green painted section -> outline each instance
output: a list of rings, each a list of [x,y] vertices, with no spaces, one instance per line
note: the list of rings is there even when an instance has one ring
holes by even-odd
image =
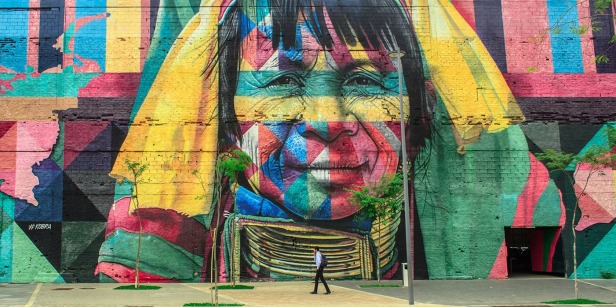
[[[578,278],[602,278],[601,273],[602,271],[608,273],[616,274],[614,267],[616,260],[616,254],[615,250],[616,242],[616,227],[613,226],[610,230],[578,266],[577,275],[578,273]],[[573,274],[569,277],[572,278]]]
[[[594,136],[584,147],[579,153],[578,155],[582,155],[593,146],[598,146],[602,147],[607,146],[607,135],[606,131],[608,126],[610,126],[616,128],[616,123],[607,123],[603,125],[603,126]],[[570,164],[567,168],[567,170],[572,171],[576,170],[575,169],[575,165],[574,164]]]
[[[6,92],[5,97],[77,97],[79,89],[84,87],[94,78],[100,75],[99,73],[73,73],[72,68],[70,67],[65,69],[62,73],[44,73],[37,77],[27,76],[25,80],[16,80],[11,84],[15,89]],[[10,80],[16,74],[0,73],[0,80]]]
[[[14,260],[13,263],[12,282],[46,282],[51,283],[56,282],[60,279],[63,282],[60,275],[35,245],[31,241],[29,237],[22,231],[20,227],[13,227],[13,256]]]
[[[558,189],[553,181],[550,181],[546,189],[541,196],[538,201],[537,205],[533,214],[533,218],[532,222],[533,226],[537,227],[544,226],[559,226],[560,218],[562,211],[560,200],[560,194]]]
[[[64,122],[60,121],[59,124],[59,131],[58,136],[54,145],[50,156],[53,161],[62,169],[64,168],[64,138],[65,126]]]
[[[504,226],[510,226],[514,216],[518,197],[524,187],[530,168],[527,144],[522,131],[517,125],[498,133],[484,133],[479,141],[467,147],[464,155],[458,152],[449,117],[440,102],[436,109],[435,135],[416,165],[426,165],[415,169],[416,178],[415,182],[417,206],[425,248],[425,254],[431,279],[441,279],[487,278],[501,246],[504,241]]]
[[[203,262],[203,257],[197,256],[176,245],[169,242],[160,237],[149,234],[143,234],[140,256],[140,270],[168,278],[180,280],[187,282],[199,281],[201,269]],[[138,234],[129,232],[119,229],[107,238],[101,247],[99,258],[99,262],[119,263],[128,267],[134,268],[136,263],[136,258],[138,243]]]
[[[14,215],[14,199],[6,194],[1,192],[0,193],[0,222],[1,226],[0,237],[0,282],[8,282],[12,281],[13,246],[13,241]]]
[[[87,249],[95,240],[98,235],[105,231],[106,223],[102,222],[65,222],[62,223],[62,244],[61,257],[62,270],[69,268],[76,259],[82,255],[83,251]]]

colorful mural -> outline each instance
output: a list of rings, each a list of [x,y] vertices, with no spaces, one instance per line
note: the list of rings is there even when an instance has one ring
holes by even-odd
[[[613,61],[595,61],[596,56],[616,57],[609,42],[614,33],[614,21],[595,12],[592,1],[526,1],[523,6],[514,1],[378,0],[11,0],[0,3],[0,209],[1,215],[0,282],[132,282],[136,274],[137,242],[142,228],[139,274],[141,282],[208,282],[216,271],[218,280],[293,280],[313,277],[313,246],[319,246],[329,259],[327,278],[374,279],[399,279],[409,249],[416,279],[507,278],[523,271],[570,275],[573,270],[571,223],[578,193],[584,189],[574,223],[578,238],[578,276],[591,279],[616,270],[614,255],[616,213],[614,173],[610,168],[587,181],[587,165],[571,166],[576,182],[573,186],[561,175],[550,173],[534,155],[550,148],[581,156],[594,145],[607,145],[606,128],[612,124],[615,72]],[[412,210],[377,227],[349,202],[350,191],[402,170],[401,150],[407,151],[411,168],[409,191]],[[253,160],[234,182],[215,174],[218,157],[232,150],[241,150]],[[136,182],[125,161],[142,163],[147,166]],[[405,221],[409,218],[413,246],[405,246]],[[579,31],[592,20],[603,22],[601,26]],[[403,50],[400,68],[391,54]],[[576,26],[560,30],[562,22]]]

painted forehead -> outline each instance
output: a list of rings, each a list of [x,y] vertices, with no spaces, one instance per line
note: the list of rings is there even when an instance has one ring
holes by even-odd
[[[279,46],[274,47],[272,40],[272,19],[267,7],[260,7],[251,15],[241,12],[240,22],[242,42],[242,60],[241,67],[242,71],[288,70],[303,70],[308,68],[312,70],[349,69],[360,66],[364,69],[373,70],[384,72],[396,70],[387,54],[387,52],[381,45],[367,50],[360,45],[354,46],[349,46],[343,43],[334,30],[329,16],[325,12],[325,25],[319,25],[333,30],[328,31],[333,43],[326,53],[311,29],[309,23],[304,20],[299,13],[296,25],[287,25],[286,29],[288,33],[282,33],[283,36],[295,34],[294,47],[284,49],[281,38]]]

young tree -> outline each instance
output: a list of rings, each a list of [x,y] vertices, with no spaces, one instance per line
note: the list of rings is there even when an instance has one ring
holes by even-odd
[[[135,201],[134,202],[134,211],[137,217],[139,226],[138,241],[136,258],[135,271],[135,283],[134,281],[135,288],[139,288],[139,271],[140,257],[142,234],[142,223],[140,215],[139,207],[138,188],[140,181],[140,177],[147,167],[147,164],[143,164],[126,159],[125,163],[127,167],[131,172],[132,178],[128,180],[133,184],[133,188],[131,193],[131,202]]]
[[[607,145],[603,146],[593,145],[580,155],[576,155],[552,149],[547,149],[542,153],[535,155],[539,160],[545,163],[549,171],[564,174],[571,186],[574,188],[576,176],[581,166],[587,167],[588,173],[582,182],[578,182],[580,188],[578,192],[574,192],[574,205],[572,209],[572,216],[570,226],[572,234],[573,264],[575,299],[579,298],[577,271],[577,250],[576,221],[580,198],[585,195],[585,192],[593,176],[604,176],[604,169],[613,169],[616,156],[612,151],[616,142],[616,128],[607,125],[605,131],[607,139]],[[573,173],[567,170],[573,168]]]
[[[216,228],[210,230],[213,244],[210,264],[212,274],[210,278],[210,283],[214,282],[212,297],[212,301],[218,304],[218,268],[217,237],[222,211],[222,191],[226,181],[232,188],[237,182],[238,175],[246,169],[252,161],[250,157],[242,151],[238,150],[229,150],[218,155],[215,168],[214,179],[215,186],[214,189],[213,201],[216,205]],[[234,260],[235,250],[230,260],[231,271],[230,275],[233,286],[235,286],[236,280],[234,272]],[[193,170],[193,175],[195,175],[201,185],[204,192],[207,191],[204,180],[198,170]],[[205,195],[201,195],[196,198],[200,200],[205,198]],[[232,223],[232,224],[235,229],[235,223]],[[236,230],[232,229],[232,234]]]
[[[357,217],[361,219],[367,218],[371,220],[376,220],[379,233],[382,226],[386,226],[388,222],[394,220],[404,208],[403,199],[403,179],[402,174],[398,173],[393,175],[385,176],[380,181],[373,184],[361,187],[359,190],[349,190],[352,194],[349,200],[351,204],[358,206],[361,208]],[[380,257],[379,253],[381,245],[381,235],[376,242],[377,250],[376,256],[377,278],[380,285],[381,278],[380,267]]]

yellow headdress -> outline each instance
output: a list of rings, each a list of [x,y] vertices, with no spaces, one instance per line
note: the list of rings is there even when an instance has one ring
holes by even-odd
[[[170,50],[132,124],[110,175],[119,179],[127,178],[132,180],[132,174],[125,164],[125,160],[148,164],[147,168],[139,180],[139,202],[141,207],[171,208],[186,215],[208,214],[212,202],[213,182],[213,172],[216,158],[218,125],[217,110],[219,74],[218,67],[215,63],[218,50],[218,15],[211,12],[213,8],[219,9],[221,0],[203,0],[200,11],[188,22]],[[205,180],[205,190],[201,185],[193,173],[195,169]],[[200,195],[205,195],[204,199],[195,199]]]
[[[483,130],[490,132],[499,132],[514,124],[523,121],[524,117],[501,73],[487,50],[477,35],[448,0],[404,0],[404,5],[412,17],[412,22],[426,61],[432,83],[443,101],[451,118],[458,145],[463,146],[477,141]]]
[[[120,179],[133,176],[124,163],[127,159],[134,162],[147,163],[148,167],[141,177],[139,187],[139,201],[141,206],[171,209],[191,216],[209,213],[212,201],[214,170],[217,152],[218,123],[217,118],[218,85],[219,72],[216,57],[218,50],[218,14],[211,11],[220,8],[222,0],[203,0],[199,11],[187,24],[167,56],[150,90],[136,116],[110,175]],[[400,0],[413,20],[413,24],[425,57],[433,84],[444,102],[451,117],[458,144],[462,146],[476,141],[484,130],[488,132],[498,132],[524,119],[503,77],[479,38],[448,0]],[[196,169],[205,181],[205,190],[193,174]],[[195,200],[197,195],[205,195],[204,199]]]

